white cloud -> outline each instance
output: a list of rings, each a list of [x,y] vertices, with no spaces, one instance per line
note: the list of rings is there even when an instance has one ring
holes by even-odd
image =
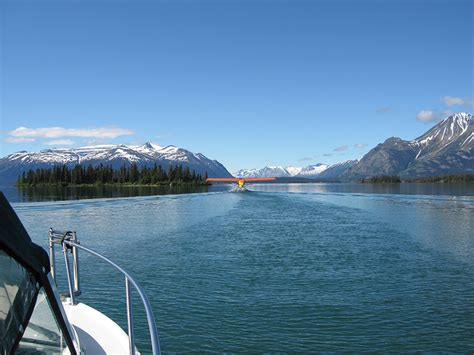
[[[440,99],[443,104],[444,104],[448,106],[461,105],[467,106],[473,108],[474,108],[474,98],[470,97],[460,97],[448,96],[444,96]]]
[[[459,105],[463,105],[466,103],[466,99],[459,97],[448,96],[444,96],[441,98],[441,102],[446,105],[448,106]]]
[[[452,115],[453,113],[452,111],[448,110],[447,110],[440,112],[436,110],[420,110],[416,116],[417,120],[421,121],[422,122],[434,122],[442,120],[442,119]]]
[[[421,121],[422,122],[430,122],[435,121],[440,119],[439,116],[436,111],[430,110],[420,110],[416,116],[417,120]]]
[[[59,140],[54,140],[46,142],[45,143],[45,144],[50,145],[71,145],[75,144],[75,142],[69,139],[57,139]]]
[[[19,143],[34,142],[35,140],[34,138],[16,137],[8,137],[4,139],[4,142],[9,143]]]
[[[48,138],[77,137],[88,138],[111,139],[126,135],[130,135],[134,133],[131,129],[115,127],[103,127],[83,129],[72,128],[54,127],[33,128],[23,127],[19,127],[7,133],[12,137],[43,138]]]
[[[354,144],[354,147],[358,149],[361,149],[367,147],[367,144],[363,143],[356,143],[358,144]]]
[[[347,150],[349,148],[348,145],[342,145],[337,147],[333,150],[337,152],[342,152]]]

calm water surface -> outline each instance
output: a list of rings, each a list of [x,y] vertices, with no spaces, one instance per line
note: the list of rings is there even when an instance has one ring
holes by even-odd
[[[471,193],[411,194],[358,191],[322,191],[317,185],[257,185],[248,193],[213,192],[209,193],[34,203],[14,203],[14,207],[34,240],[45,247],[48,228],[76,230],[82,243],[107,255],[130,271],[146,290],[154,307],[164,352],[208,351],[213,352],[261,352],[360,351],[393,352],[422,351],[472,352],[474,348],[474,200]],[[99,308],[126,328],[122,277],[95,259],[82,253],[81,260],[83,291],[82,301]],[[144,314],[136,302],[137,343],[143,354],[150,351]]]
[[[45,202],[67,200],[72,200],[102,198],[115,198],[145,196],[194,193],[226,191],[230,188],[226,185],[191,186],[118,186],[102,185],[104,186],[90,186],[70,187],[54,186],[32,187],[24,187],[20,188],[0,186],[0,190],[4,193],[8,200],[12,202]]]

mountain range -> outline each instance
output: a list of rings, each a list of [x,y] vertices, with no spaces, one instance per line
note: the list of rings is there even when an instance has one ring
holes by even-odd
[[[259,169],[242,169],[232,173],[236,177],[266,177],[289,178],[325,179],[330,180],[337,179],[351,167],[359,161],[356,160],[350,160],[331,165],[323,164],[320,163],[306,166],[307,167],[281,166],[269,166]]]
[[[460,112],[447,117],[418,138],[410,141],[395,137],[391,137],[371,150],[357,163],[339,177],[344,180],[354,180],[370,176],[383,175],[398,175],[404,177],[410,177],[431,176],[474,172],[474,119],[470,113]]]
[[[321,180],[339,180],[344,181],[359,180],[367,177],[381,175],[399,175],[403,177],[414,177],[431,176],[474,172],[474,119],[471,113],[460,112],[447,117],[418,138],[410,141],[395,137],[388,138],[385,142],[377,145],[359,160],[351,160],[329,166],[324,164],[317,164],[304,167],[293,167],[271,166],[260,169],[242,169],[233,174],[238,177],[303,177]]]
[[[30,169],[47,168],[60,164],[64,164],[71,167],[77,164],[94,165],[104,164],[117,168],[124,165],[129,167],[133,162],[140,166],[147,166],[160,165],[165,169],[172,165],[184,165],[201,174],[207,173],[211,177],[231,177],[231,175],[223,165],[216,160],[212,160],[200,153],[193,153],[187,150],[172,145],[164,147],[151,143],[146,143],[142,145],[105,145],[91,146],[72,149],[48,149],[37,152],[30,152],[22,151],[12,154],[0,159],[0,183],[6,185],[12,185],[21,173]]]

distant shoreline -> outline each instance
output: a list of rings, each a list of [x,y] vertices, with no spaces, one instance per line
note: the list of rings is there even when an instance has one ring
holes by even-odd
[[[135,187],[139,188],[148,187],[160,187],[164,188],[177,187],[198,187],[211,186],[215,184],[203,182],[205,183],[172,183],[150,184],[126,184],[124,183],[104,184],[28,184],[5,186],[4,187],[16,188],[20,189],[33,188],[97,188],[103,187],[112,188],[131,188]],[[440,180],[432,181],[420,179],[421,180],[403,180],[399,182],[387,181],[346,181],[342,182],[330,181],[285,182],[270,182],[270,184],[338,184],[342,185],[347,184],[376,185],[403,185],[426,184],[452,185],[467,184],[474,184],[474,181],[450,180]]]
[[[355,180],[323,180],[319,179],[283,177],[279,178],[277,177],[275,181],[269,183],[278,183],[283,184],[300,183],[304,184],[309,183],[323,183],[346,184],[400,184],[407,183],[411,184],[418,183],[435,183],[446,184],[469,183],[474,183],[474,173],[468,173],[464,174],[456,174],[437,176],[426,176],[409,178],[407,177],[401,177],[397,175],[382,175],[372,176]]]
[[[168,184],[152,185],[138,184],[109,184],[69,185],[65,186],[56,184],[38,185],[33,186],[25,185],[18,187],[12,185],[1,187],[0,190],[5,191],[8,199],[14,202],[35,202],[92,199],[105,198],[114,198],[161,195],[216,192],[227,192],[232,190],[232,186],[228,184],[212,184],[204,185],[182,184]],[[317,183],[313,182],[299,183],[275,183],[249,185],[249,190],[255,191],[282,192],[349,193],[387,193],[415,195],[429,195],[474,196],[474,183],[452,182],[434,182],[368,183],[364,184],[356,181],[351,182],[333,183]]]
[[[394,175],[390,176],[386,175],[375,176],[363,179],[360,181],[361,183],[382,184],[393,183],[391,184],[408,183],[440,183],[444,184],[459,183],[474,183],[474,174],[467,173],[469,174],[457,174],[437,176],[420,177],[412,178],[401,178],[400,176]]]
[[[203,182],[172,182],[166,183],[161,183],[153,184],[115,183],[105,183],[83,184],[51,183],[23,184],[17,184],[13,187],[21,188],[40,187],[168,187],[187,186],[191,187],[198,186],[209,186],[211,183]]]

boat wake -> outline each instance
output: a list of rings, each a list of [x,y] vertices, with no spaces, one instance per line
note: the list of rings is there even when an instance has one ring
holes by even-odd
[[[234,193],[243,192],[251,192],[251,191],[244,187],[237,187],[239,186],[235,187],[228,192],[230,192]]]

